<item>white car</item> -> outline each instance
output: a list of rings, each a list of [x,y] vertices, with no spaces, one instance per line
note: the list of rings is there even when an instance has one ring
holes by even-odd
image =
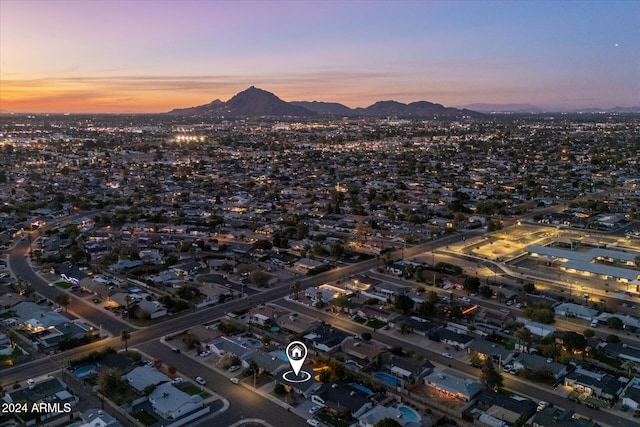
[[[232,377],[231,379],[230,377],[230,382],[232,382],[234,384],[239,384],[240,380],[236,377]]]
[[[549,406],[549,403],[545,401],[540,401],[538,404],[537,411],[541,411],[548,406]]]
[[[200,357],[205,357],[210,355],[212,353],[209,351],[205,351],[200,353]]]
[[[240,369],[242,367],[239,365],[236,365],[232,366],[228,368],[228,372],[234,372]]]
[[[205,385],[206,384],[206,380],[203,378],[199,376],[198,375],[195,379],[196,382],[201,385]]]
[[[179,384],[183,382],[183,379],[181,377],[177,377],[175,378],[170,382],[173,384]]]
[[[318,427],[320,426],[320,422],[315,419],[311,418],[307,420],[306,423],[314,427]]]
[[[447,352],[443,353],[442,352],[442,356],[448,358],[453,359],[453,358],[452,354],[451,354]]]
[[[308,412],[313,415],[314,415],[320,411],[321,409],[321,407],[319,406],[312,406],[314,407],[310,408]]]

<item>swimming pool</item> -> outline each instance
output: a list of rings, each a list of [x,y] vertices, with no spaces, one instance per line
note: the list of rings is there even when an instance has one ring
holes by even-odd
[[[262,347],[263,345],[261,341],[256,339],[250,338],[246,340],[246,345],[251,348],[253,349],[257,349]]]
[[[283,350],[276,350],[272,352],[277,357],[282,360],[286,362],[290,361],[289,360],[286,354]]]
[[[421,419],[421,417],[416,411],[409,407],[404,405],[400,405],[396,408],[402,413],[403,418],[410,421],[415,422],[419,422]]]
[[[391,375],[384,372],[374,372],[373,376],[383,382],[393,386],[397,386],[401,384],[400,380],[394,376]]]
[[[94,365],[85,365],[80,367],[75,370],[74,375],[79,378],[82,378],[92,374],[93,373],[95,373],[96,366]]]

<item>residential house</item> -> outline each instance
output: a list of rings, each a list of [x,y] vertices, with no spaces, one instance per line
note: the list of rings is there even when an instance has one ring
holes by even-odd
[[[190,395],[176,388],[170,383],[164,383],[157,386],[149,395],[149,401],[157,414],[166,419],[177,419],[193,412],[203,407],[203,398],[198,394]]]
[[[78,427],[122,427],[118,420],[108,413],[102,410],[98,409],[90,409],[82,412],[81,417],[83,423]]]
[[[640,378],[634,377],[626,386],[622,392],[620,396],[622,399],[622,404],[627,405],[630,409],[635,410],[640,409]]]
[[[65,404],[75,407],[79,400],[76,396],[72,395],[68,390],[68,385],[56,377],[49,377],[43,381],[38,382],[26,388],[21,388],[17,390],[7,391],[3,398],[6,403],[25,402],[30,409],[33,404],[41,402],[52,404],[56,404],[62,410]],[[40,414],[40,422],[60,415],[60,413],[52,412],[49,412]],[[15,414],[24,424],[28,420],[21,418],[23,415],[28,416],[33,414],[29,411],[25,413],[19,412]]]
[[[260,373],[267,373],[272,374],[285,367],[289,367],[290,365],[288,360],[283,360],[277,353],[265,353],[261,351],[255,351],[251,353],[248,353],[242,361],[242,368],[248,368],[253,361],[258,367]]]
[[[598,310],[592,309],[591,308],[573,303],[562,303],[555,307],[554,309],[556,316],[565,317],[575,317],[586,320],[590,321],[596,318],[598,314]]]
[[[125,375],[124,377],[132,388],[136,390],[139,394],[143,394],[146,387],[153,385],[158,385],[170,381],[170,378],[156,369],[155,367],[146,365],[135,368]]]
[[[507,395],[499,392],[487,390],[483,390],[476,399],[473,405],[465,410],[462,415],[462,418],[467,421],[489,426],[513,425],[519,421],[523,423],[536,413],[537,403],[527,398],[516,395]]]
[[[372,340],[366,341],[352,337],[347,337],[342,343],[341,348],[344,353],[355,358],[357,363],[366,365],[375,359],[375,357],[385,351],[387,347],[381,343]]]
[[[383,369],[401,378],[415,382],[416,381],[425,377],[433,372],[435,366],[430,362],[428,360],[420,361],[410,357],[396,355],[391,353],[382,353],[383,365]]]
[[[341,345],[350,334],[337,329],[327,324],[321,324],[303,337],[315,348],[325,352],[331,352],[339,348]]]
[[[626,383],[621,381],[617,378],[609,374],[590,371],[577,367],[574,371],[567,374],[564,379],[565,386],[575,389],[581,393],[609,400],[617,400],[623,389]]]
[[[266,305],[262,304],[252,308],[249,312],[249,322],[260,326],[264,326],[271,323],[275,324],[277,319],[281,312],[273,307]]]
[[[315,380],[315,374],[313,370],[304,366],[302,367],[300,372],[306,372],[310,376],[311,380],[305,381],[288,381],[292,373],[291,368],[288,364],[281,368],[274,373],[273,377],[276,382],[284,385],[287,390],[308,398],[309,398],[322,387],[323,384]]]
[[[366,393],[361,389],[344,383],[333,383],[331,384],[324,384],[316,391],[311,395],[311,400],[314,404],[322,406],[329,412],[335,415],[351,414],[354,418],[358,418],[373,406],[372,402],[369,398],[370,395]]]
[[[319,324],[317,320],[307,316],[296,313],[289,313],[289,314],[280,316],[277,321],[278,326],[284,331],[295,334],[303,334],[308,332],[317,327],[318,323]]]
[[[464,401],[469,401],[482,391],[482,385],[477,381],[461,378],[448,373],[440,372],[435,372],[428,375],[424,378],[425,384],[429,387],[454,398]]]
[[[567,374],[567,367],[559,363],[553,361],[552,359],[543,357],[535,354],[522,353],[514,359],[512,365],[517,369],[527,369],[531,371],[536,371],[544,369],[548,369],[556,380],[558,380]]]
[[[640,348],[634,347],[627,344],[621,343],[609,343],[603,342],[597,346],[603,349],[606,355],[614,359],[629,360],[640,364]]]
[[[493,343],[483,339],[477,339],[471,342],[467,350],[470,355],[476,354],[482,361],[483,359],[490,358],[495,362],[501,363],[503,366],[511,362],[514,355],[513,351],[505,348],[505,347],[499,344]]]
[[[242,342],[225,336],[221,336],[210,342],[202,345],[204,348],[220,356],[227,354],[236,355],[240,360],[244,360],[255,350],[247,346]]]
[[[575,412],[572,410],[568,410],[564,411],[558,408],[548,406],[535,414],[531,420],[532,427],[601,427],[601,425],[596,422],[587,420],[587,419],[575,417]]]
[[[454,346],[461,349],[466,349],[474,339],[474,337],[466,334],[456,332],[450,329],[446,328],[440,328],[430,332],[429,337],[431,340],[443,342],[449,345]]]
[[[358,427],[375,427],[382,420],[386,418],[392,419],[398,423],[402,427],[419,427],[423,425],[420,419],[415,420],[407,418],[405,413],[402,412],[398,407],[378,405],[363,413],[358,419]]]
[[[372,305],[364,305],[359,308],[357,312],[358,316],[363,317],[369,319],[374,319],[383,322],[387,323],[392,321],[400,315],[394,311],[386,309]]]
[[[151,319],[155,319],[164,316],[166,316],[168,312],[166,306],[158,301],[147,301],[145,298],[137,303],[138,308],[149,315]]]

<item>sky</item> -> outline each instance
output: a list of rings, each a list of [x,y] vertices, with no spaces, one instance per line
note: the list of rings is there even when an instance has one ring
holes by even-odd
[[[481,1],[313,1],[309,0],[269,1],[158,1],[146,0],[72,1],[0,0],[0,110],[19,112],[132,112],[151,113],[204,104],[216,99],[226,100],[252,85],[271,92],[286,101],[314,101],[339,102],[351,107],[365,107],[383,99],[408,103],[423,100],[454,107],[475,103],[526,103],[557,110],[640,105],[640,0],[578,1]]]

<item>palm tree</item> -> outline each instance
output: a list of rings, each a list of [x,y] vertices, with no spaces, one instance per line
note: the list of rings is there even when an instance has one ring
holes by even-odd
[[[127,330],[122,330],[121,333],[121,339],[125,344],[125,352],[129,351],[128,350],[128,340],[131,336],[131,333]]]
[[[290,285],[290,289],[293,294],[295,299],[298,300],[298,293],[300,289],[300,282],[297,280],[296,280]]]
[[[65,312],[67,311],[67,307],[70,305],[71,301],[69,295],[62,293],[57,295],[54,302],[60,306],[65,308]]]
[[[631,371],[634,370],[635,370],[635,362],[634,362],[631,360],[625,360],[627,361],[623,362],[621,366],[622,368],[627,370],[627,378],[631,378]]]
[[[531,339],[531,331],[527,328],[523,326],[516,330],[514,335],[515,335],[516,340],[517,338],[519,344],[521,343],[526,345],[527,350],[529,346],[530,345],[528,345]]]

